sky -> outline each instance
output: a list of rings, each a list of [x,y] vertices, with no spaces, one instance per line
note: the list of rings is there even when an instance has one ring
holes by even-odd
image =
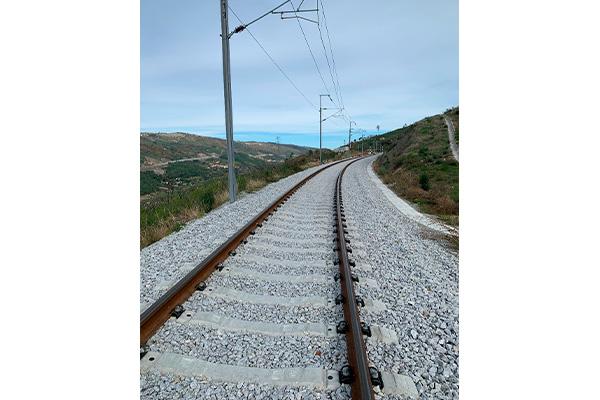
[[[458,105],[458,0],[386,0],[374,1],[342,0],[321,0],[327,26],[320,14],[320,25],[306,21],[299,21],[320,71],[320,75],[296,19],[284,19],[271,14],[251,25],[248,29],[306,97],[302,96],[269,59],[247,31],[234,34],[230,40],[234,140],[277,141],[319,147],[319,94],[329,93],[336,104],[323,97],[324,119],[343,105],[345,117],[332,117],[323,122],[323,146],[333,148],[344,144],[348,137],[348,117],[357,123],[353,140],[364,130],[365,135],[377,133],[377,124],[384,133]],[[180,131],[215,137],[225,138],[222,58],[220,32],[220,0],[141,0],[141,132],[167,132]],[[279,4],[284,0],[230,0],[229,5],[246,24]],[[317,0],[304,0],[302,9],[316,8]],[[230,11],[229,26],[231,32],[239,23]],[[330,52],[327,30],[332,44],[333,59]],[[316,18],[316,13],[305,13],[306,18]],[[302,0],[291,0],[297,8]],[[289,3],[280,10],[292,10]]]

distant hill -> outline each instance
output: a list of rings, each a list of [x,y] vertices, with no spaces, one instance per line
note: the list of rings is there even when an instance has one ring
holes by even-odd
[[[156,169],[174,161],[183,160],[183,161],[192,160],[210,161],[217,163],[227,159],[226,148],[226,141],[222,139],[177,132],[178,133],[141,133],[140,140],[140,162],[142,171]],[[307,153],[312,148],[287,144],[279,144],[268,142],[234,142],[234,147],[236,154],[244,154],[263,161],[270,162],[282,161],[287,158]],[[242,163],[246,157],[242,157]]]
[[[295,156],[307,153],[310,150],[314,150],[314,148],[290,144],[279,144],[272,142],[259,142],[249,141],[247,142],[241,142],[240,144],[253,149],[255,151],[262,153],[269,154],[273,155],[275,159],[282,159],[289,158],[289,155]]]
[[[375,170],[385,183],[401,197],[415,204],[423,212],[436,215],[445,222],[455,226],[458,226],[459,200],[459,163],[454,159],[450,148],[448,136],[448,129],[443,116],[446,115],[454,125],[456,141],[458,142],[459,120],[459,108],[448,109],[445,113],[428,117],[412,124],[385,134],[371,137],[365,140],[365,149],[374,146],[375,142],[383,146],[383,153],[374,164]]]
[[[174,133],[149,133],[143,132],[140,136],[140,152],[141,194],[144,195],[164,189],[166,190],[225,175],[227,166],[227,157],[226,140],[178,132]],[[288,158],[308,153],[311,148],[294,145],[256,142],[234,142],[234,148],[236,155],[236,169],[242,172],[263,168],[273,163],[281,162]]]

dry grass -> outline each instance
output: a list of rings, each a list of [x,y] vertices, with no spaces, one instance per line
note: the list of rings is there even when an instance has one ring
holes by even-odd
[[[182,228],[188,222],[196,219],[200,217],[204,214],[201,208],[197,207],[188,207],[183,209],[176,214],[172,214],[167,218],[163,220],[157,225],[149,226],[142,228],[140,235],[140,248],[143,248],[161,239],[169,234]],[[268,184],[267,180],[256,178],[251,178],[246,181],[245,192],[253,192],[260,189]],[[215,192],[214,199],[213,209],[225,204],[230,197],[227,189]],[[276,174],[275,179],[282,178]]]
[[[420,200],[422,201],[429,200],[430,194],[425,191],[419,187],[414,185],[407,186],[400,184],[397,187],[403,192],[403,196],[407,198],[412,201]]]
[[[175,215],[170,215],[169,218],[162,220],[158,225],[148,226],[143,228],[140,233],[140,248],[143,248],[161,239],[171,233],[180,229],[188,222],[198,218],[203,215],[203,211],[197,207],[193,207],[189,208],[185,208]]]
[[[218,192],[217,192],[215,196],[215,208],[220,206],[228,201],[229,197],[229,194],[227,190],[223,190]]]
[[[254,192],[260,189],[265,186],[267,184],[266,180],[262,179],[251,178],[246,181],[246,192],[250,192],[248,193]],[[280,178],[275,178],[278,179]]]
[[[168,223],[162,223],[162,224],[145,229],[140,232],[140,248],[143,248],[154,242],[167,235],[171,230]]]
[[[455,227],[458,227],[459,225],[459,216],[457,215],[441,215],[439,216],[438,216],[442,221],[448,225]]]
[[[449,248],[458,253],[459,249],[459,237],[456,235],[448,235],[438,232],[431,230],[425,230],[425,229],[421,231],[421,236],[425,239],[444,242]],[[455,217],[458,219],[458,216]]]
[[[392,174],[381,176],[383,182],[401,197],[413,203],[417,208],[426,213],[436,215],[440,217],[444,216],[445,222],[452,226],[458,226],[458,217],[459,205],[448,195],[449,189],[446,185],[438,183],[433,183],[431,189],[427,191],[422,189],[419,184],[419,180],[417,175],[402,168],[398,168]]]
[[[189,221],[198,218],[201,214],[202,216],[202,210],[198,207],[195,207],[191,208],[186,208],[181,211],[175,219],[177,222],[184,221]]]
[[[450,197],[446,195],[439,196],[435,200],[436,207],[435,207],[438,214],[444,215],[448,214],[449,215],[453,215],[451,214],[458,215],[458,206]]]

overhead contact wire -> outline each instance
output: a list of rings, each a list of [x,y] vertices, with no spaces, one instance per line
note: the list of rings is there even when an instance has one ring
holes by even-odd
[[[319,0],[321,7],[321,12],[323,16],[323,19],[328,39],[329,46],[332,60],[333,68],[336,78],[340,96],[342,108],[346,109],[345,108],[341,87],[339,80],[339,75],[337,71],[337,68],[333,51],[333,47],[327,23],[327,21],[323,1]]]
[[[295,89],[314,109],[318,110],[318,107],[312,102],[308,98],[298,87],[288,75],[287,75],[283,69],[274,59],[260,42],[253,34],[247,26],[245,29],[262,50],[265,54],[270,60],[290,83]],[[240,23],[240,24],[244,25],[243,21],[240,18],[230,6],[229,9]]]
[[[294,11],[298,25],[303,36],[306,44],[308,48],[318,73],[325,88],[327,92],[330,92],[329,88],[326,83],[324,78],[318,65],[318,63],[315,57],[311,47],[305,33],[299,18],[296,12],[296,9],[292,1],[290,1],[290,5],[291,4]]]

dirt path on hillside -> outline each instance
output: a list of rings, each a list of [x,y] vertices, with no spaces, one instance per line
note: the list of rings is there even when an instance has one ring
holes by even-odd
[[[455,132],[453,124],[451,120],[445,115],[443,115],[445,121],[448,128],[448,134],[449,142],[451,149],[453,155],[457,162],[459,161],[459,148],[455,140]]]

